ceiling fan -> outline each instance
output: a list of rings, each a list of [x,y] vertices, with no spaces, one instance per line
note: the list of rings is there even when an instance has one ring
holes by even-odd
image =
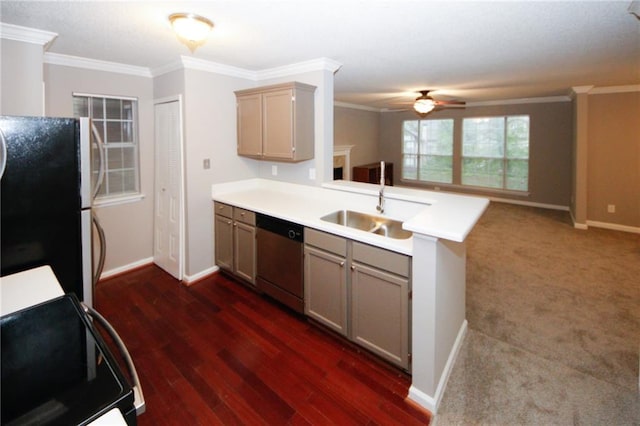
[[[419,90],[420,96],[410,103],[416,113],[422,117],[424,117],[431,112],[441,110],[447,108],[464,108],[466,103],[464,101],[452,100],[436,100],[428,94],[433,90]]]

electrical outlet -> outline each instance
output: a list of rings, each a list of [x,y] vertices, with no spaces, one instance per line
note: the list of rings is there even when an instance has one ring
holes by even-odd
[[[612,204],[609,204],[607,208],[608,213],[615,213],[616,209],[616,206]]]
[[[309,179],[311,180],[315,180],[316,178],[316,172],[315,168],[310,168],[309,171]]]
[[[273,176],[277,176],[278,172],[278,168],[277,165],[272,165],[271,172]]]

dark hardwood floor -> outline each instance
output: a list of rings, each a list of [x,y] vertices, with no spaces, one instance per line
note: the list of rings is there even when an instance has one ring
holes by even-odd
[[[146,412],[138,418],[139,425],[248,424],[291,425],[358,424],[429,424],[430,414],[406,399],[411,380],[406,374],[376,359],[347,342],[219,273],[186,288],[156,266],[149,266],[99,283],[96,290],[96,307],[115,327],[131,353],[140,377],[147,405]]]

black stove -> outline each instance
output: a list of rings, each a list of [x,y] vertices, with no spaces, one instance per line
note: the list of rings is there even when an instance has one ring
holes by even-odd
[[[68,294],[47,302],[0,317],[1,329],[0,334],[2,391],[1,396],[1,421],[3,425],[83,425],[91,422],[115,407],[119,408],[128,424],[137,424],[133,390],[104,342],[83,310],[75,295]]]

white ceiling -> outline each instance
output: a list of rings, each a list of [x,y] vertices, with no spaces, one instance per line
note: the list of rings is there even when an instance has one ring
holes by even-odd
[[[146,67],[153,69],[174,61],[181,55],[192,55],[170,30],[167,20],[169,14],[182,11],[198,13],[214,21],[215,27],[206,44],[196,50],[192,57],[255,71],[326,57],[344,64],[335,76],[335,101],[385,108],[400,100],[418,96],[412,91],[435,88],[434,98],[479,101],[567,95],[571,87],[585,85],[612,86],[640,84],[640,20],[628,12],[630,1],[569,1],[557,2],[523,1],[493,2],[489,1],[367,0],[242,0],[174,2],[154,1],[121,2],[105,1],[56,1],[42,2],[1,0],[0,21],[58,33],[47,51],[63,54]]]

